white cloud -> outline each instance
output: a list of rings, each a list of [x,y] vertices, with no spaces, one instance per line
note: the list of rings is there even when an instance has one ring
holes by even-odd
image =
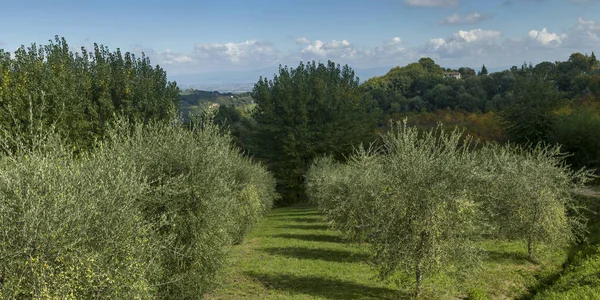
[[[569,47],[573,49],[579,49],[580,52],[591,51],[595,50],[600,44],[600,25],[598,21],[591,20],[587,20],[580,17],[579,16],[577,24],[572,27],[566,40],[564,44]]]
[[[581,30],[592,31],[600,31],[600,25],[597,25],[595,21],[591,20],[586,20],[581,17],[579,17],[578,20],[578,24],[577,28]]]
[[[390,40],[383,43],[382,45],[376,46],[371,49],[364,50],[359,52],[360,54],[373,60],[377,60],[381,61],[398,59],[400,55],[403,56],[407,54],[407,49],[402,46],[402,41],[399,37],[395,37]]]
[[[474,29],[475,30],[466,31],[460,30],[447,39],[439,38],[430,39],[429,44],[436,50],[441,48],[450,50],[454,50],[461,49],[465,47],[470,44],[488,44],[493,42],[497,40],[501,37],[501,32],[492,30]]]
[[[544,28],[540,31],[534,30],[529,31],[528,35],[530,39],[544,46],[553,46],[560,45],[567,36],[566,34],[560,34],[560,35],[556,33],[548,32],[546,28]]]
[[[170,50],[171,49],[166,49],[166,50],[161,56],[161,63],[167,65],[177,63],[189,63],[194,62],[194,59],[187,55],[179,53],[175,53]]]
[[[446,43],[446,41],[442,38],[432,38],[434,39],[430,39],[429,44],[436,50],[445,45]]]
[[[383,41],[381,44],[370,47],[360,47],[345,39],[328,41],[318,40],[312,41],[308,40],[308,44],[300,44],[299,55],[286,58],[286,61],[290,61],[331,60],[337,63],[348,64],[354,67],[361,68],[367,68],[396,65],[401,61],[404,61],[413,54],[405,48],[401,37],[393,37],[388,40]]]
[[[305,37],[290,40],[293,48],[289,51],[280,51],[276,45],[252,40],[233,42],[200,44],[188,51],[174,50],[155,52],[151,49],[138,49],[136,53],[143,51],[152,59],[152,63],[161,64],[170,75],[226,71],[238,71],[274,68],[279,64],[294,66],[300,61],[316,60],[321,61],[331,60],[341,64],[347,64],[356,69],[366,69],[404,65],[425,56],[431,57],[440,65],[449,67],[462,66],[478,67],[484,63],[488,67],[519,65],[524,61],[535,64],[544,61],[566,60],[572,52],[590,53],[600,45],[600,20],[591,20],[580,18],[572,21],[572,26],[568,31],[556,32],[544,28],[533,30],[524,30],[520,36],[504,37],[500,31],[483,29],[459,30],[445,37],[429,36],[423,43],[410,45],[398,36],[391,36],[387,39],[374,45],[362,45],[353,40],[340,38],[332,40],[328,40]]]
[[[314,43],[311,43],[307,40],[310,44],[301,50],[302,54],[314,55],[321,58],[330,57],[347,57],[355,55],[356,51],[352,49],[352,45],[346,40],[338,41],[334,40],[328,43],[324,43],[323,41],[319,40],[315,40]]]
[[[462,58],[475,57],[480,57],[493,52],[497,51],[502,33],[494,30],[475,29],[467,31],[461,30],[446,38],[433,38],[424,46],[420,47],[419,52],[421,56],[427,56],[438,59],[451,59],[456,61]]]
[[[460,0],[404,0],[404,3],[411,6],[430,7],[452,6],[454,6],[458,4]]]
[[[226,61],[232,63],[240,63],[248,60],[255,61],[270,57],[274,54],[274,50],[270,45],[259,42],[255,40],[248,40],[244,42],[236,43],[231,42],[227,43],[200,44],[195,46],[195,54],[203,58],[212,59],[219,61]]]
[[[306,38],[303,37],[301,38],[296,39],[296,43],[299,44],[310,44],[310,40],[309,40]]]
[[[474,12],[467,15],[463,16],[456,14],[451,15],[439,21],[440,24],[449,25],[470,24],[474,24],[488,19],[491,18],[491,15],[484,14],[476,12]]]

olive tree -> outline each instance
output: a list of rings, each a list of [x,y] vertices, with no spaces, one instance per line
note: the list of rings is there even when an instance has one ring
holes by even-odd
[[[367,242],[373,252],[372,261],[383,279],[390,277],[397,272],[412,274],[415,280],[415,293],[421,295],[424,276],[436,273],[449,264],[462,265],[477,261],[478,250],[474,243],[478,234],[479,210],[474,186],[478,181],[470,148],[473,144],[469,138],[463,139],[460,131],[447,132],[440,126],[436,129],[422,134],[415,128],[402,123],[383,137],[383,145],[376,157],[365,151],[359,151],[349,159],[348,167],[332,166],[322,161],[315,164],[309,175],[309,195],[319,203],[335,227],[350,235],[354,240]],[[343,186],[331,187],[343,181]]]
[[[575,241],[586,227],[573,193],[592,178],[592,173],[583,169],[574,172],[564,162],[565,157],[558,146],[550,146],[539,144],[531,148],[525,148],[514,145],[488,145],[478,152],[482,173],[486,183],[481,186],[482,205],[485,207],[488,223],[495,227],[494,233],[499,237],[526,241],[528,258],[533,259],[535,244],[541,242],[557,247],[565,246]]]

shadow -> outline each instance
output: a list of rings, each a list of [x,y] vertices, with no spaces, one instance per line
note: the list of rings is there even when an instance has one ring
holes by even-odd
[[[511,261],[516,264],[525,261],[532,262],[529,258],[525,253],[510,252],[492,251],[494,250],[485,252],[488,261],[501,262],[505,263],[509,261]]]
[[[270,236],[276,238],[281,238],[294,239],[306,241],[321,242],[342,243],[343,241],[340,237],[331,235],[326,235],[306,234],[280,234],[276,235]]]
[[[321,216],[321,214],[317,212],[295,212],[291,213],[277,213],[270,215],[273,217],[312,217]]]
[[[355,253],[348,251],[340,250],[318,249],[313,249],[301,247],[288,247],[282,248],[275,247],[271,248],[265,248],[260,250],[272,255],[279,255],[291,258],[314,260],[321,260],[331,262],[362,262],[367,260],[369,256],[367,254],[359,253]]]
[[[325,221],[321,218],[311,217],[308,217],[304,218],[284,218],[290,222],[305,223],[322,223]]]
[[[302,276],[286,274],[264,274],[252,272],[247,272],[244,274],[260,282],[266,289],[274,289],[296,294],[306,294],[315,297],[321,297],[327,299],[355,299],[359,298],[378,299],[402,299],[409,298],[410,295],[403,295],[398,291],[393,289],[381,287],[375,287],[347,281],[317,276]]]
[[[280,226],[276,228],[280,228],[293,229],[306,230],[327,230],[330,228],[326,225],[286,225],[284,226]]]

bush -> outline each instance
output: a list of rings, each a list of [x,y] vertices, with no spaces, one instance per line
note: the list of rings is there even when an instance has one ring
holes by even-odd
[[[188,299],[201,297],[215,285],[229,245],[241,241],[248,228],[270,208],[275,197],[275,181],[264,168],[243,157],[231,144],[230,138],[208,120],[195,122],[190,131],[178,124],[155,123],[147,125],[133,125],[120,119],[109,132],[106,141],[94,152],[75,157],[63,147],[65,143],[51,139],[38,149],[19,151],[0,159],[0,237],[2,246],[0,250],[0,295],[9,298],[151,298]]]
[[[228,245],[241,241],[249,226],[270,208],[275,198],[275,181],[263,167],[253,164],[232,146],[231,138],[213,123],[209,115],[208,118],[196,118],[189,131],[177,125],[152,124],[145,127],[139,125],[131,126],[127,123],[120,123],[108,138],[112,145],[110,150],[113,155],[122,155],[142,169],[147,181],[151,187],[140,202],[140,207],[147,221],[155,224],[158,237],[164,244],[158,259],[162,265],[162,274],[157,283],[159,287],[158,295],[162,298],[194,298],[209,291],[216,282],[215,277],[223,265]]]
[[[123,163],[123,157],[87,156],[77,159],[62,147],[62,142],[53,138],[46,142],[43,149],[20,152],[0,159],[0,276],[0,294],[7,298],[54,298],[77,299],[100,298],[133,298],[150,296],[153,288],[149,279],[157,266],[153,258],[161,246],[148,223],[144,221],[137,203],[147,189],[140,171]]]

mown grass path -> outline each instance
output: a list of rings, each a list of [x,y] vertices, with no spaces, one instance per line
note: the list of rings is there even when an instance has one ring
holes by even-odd
[[[406,299],[412,290],[412,284],[408,283],[405,289],[400,289],[394,284],[388,284],[375,279],[376,273],[367,263],[368,254],[365,249],[343,243],[338,233],[328,229],[323,217],[316,208],[307,206],[276,208],[252,231],[241,245],[234,246],[230,255],[230,263],[223,275],[223,284],[205,299]],[[541,275],[551,273],[559,267],[565,257],[559,253],[553,253],[541,258],[541,264],[530,263],[526,258],[524,243],[512,242],[487,241],[482,244],[489,252],[481,268],[468,273],[466,278],[456,278],[445,274],[426,279],[425,286],[432,299],[460,299],[466,297],[471,288],[476,287],[484,291],[493,299],[513,299],[527,294],[527,289],[537,284],[537,277]]]
[[[394,285],[387,285],[372,279],[376,274],[366,263],[367,253],[356,247],[343,243],[337,233],[330,231],[316,208],[304,206],[274,209],[261,224],[257,226],[241,245],[235,246],[232,251],[228,270],[224,275],[224,284],[208,299],[396,299],[398,295]]]

